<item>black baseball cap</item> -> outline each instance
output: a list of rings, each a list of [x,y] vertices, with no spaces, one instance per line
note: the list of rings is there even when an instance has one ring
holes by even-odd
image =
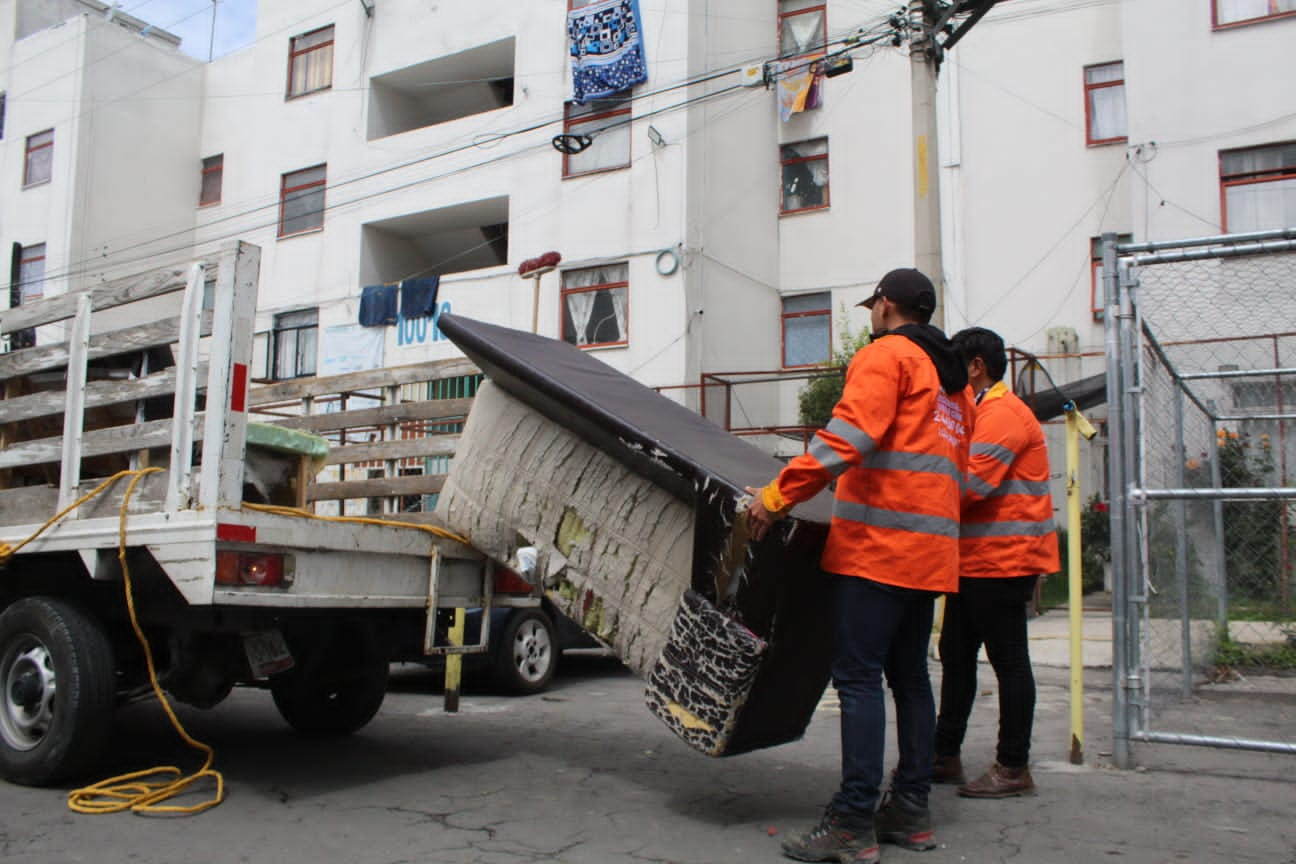
[[[883,297],[919,311],[934,311],[936,304],[936,294],[934,286],[926,275],[913,268],[898,268],[886,273],[877,284],[873,294],[857,305],[871,309],[878,299]]]

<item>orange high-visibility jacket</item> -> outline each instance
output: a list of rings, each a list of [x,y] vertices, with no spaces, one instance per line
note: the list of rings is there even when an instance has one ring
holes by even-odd
[[[961,574],[968,577],[1014,577],[1053,573],[1059,570],[1059,554],[1049,487],[1050,468],[1045,438],[1040,424],[1026,404],[1000,381],[987,390],[976,410],[967,489],[963,503],[960,540]]]
[[[904,336],[890,334],[859,350],[849,364],[842,396],[827,427],[817,433],[806,453],[790,461],[774,483],[788,505],[807,500],[836,478],[833,514],[821,562],[824,570],[903,587],[941,592],[957,590],[958,564],[959,500],[966,475],[974,404],[970,387],[949,395],[942,389],[935,365],[922,348]]]

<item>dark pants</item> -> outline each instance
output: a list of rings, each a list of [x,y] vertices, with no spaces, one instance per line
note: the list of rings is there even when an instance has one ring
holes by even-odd
[[[959,755],[977,690],[977,658],[983,643],[999,686],[999,726],[997,762],[1011,769],[1028,765],[1036,693],[1028,647],[1026,613],[1038,576],[1004,578],[961,578],[959,594],[947,596],[939,648],[942,665],[941,701],[936,730],[935,751],[939,756]]]
[[[930,788],[935,709],[927,662],[935,594],[928,592],[895,587],[852,576],[832,575],[833,620],[835,645],[832,673],[841,708],[842,783],[831,804],[837,812],[872,813],[878,803],[885,753],[886,711],[882,686],[883,673],[893,692],[900,757],[892,786],[925,804]]]

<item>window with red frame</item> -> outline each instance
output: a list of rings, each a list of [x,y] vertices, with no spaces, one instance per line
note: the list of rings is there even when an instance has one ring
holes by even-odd
[[[54,129],[49,129],[27,137],[26,142],[24,174],[23,186],[28,187],[49,182],[52,175],[52,158],[54,139]]]
[[[1296,141],[1271,145],[1220,152],[1222,222],[1226,233],[1241,233],[1289,227],[1296,224]]]
[[[564,133],[569,136],[588,136],[588,145],[578,153],[564,153],[563,176],[568,177],[628,167],[631,160],[631,102],[630,98],[591,99],[585,104],[570,102],[565,105]]]
[[[628,263],[622,262],[597,267],[568,270],[562,272],[561,304],[562,310],[562,337],[564,341],[582,348],[620,345],[628,344]]]
[[[199,206],[215,205],[221,201],[223,180],[223,153],[214,156],[203,158],[202,163],[201,185]]]
[[[331,88],[333,66],[334,24],[291,38],[286,98],[292,98]]]
[[[1105,316],[1105,297],[1103,279],[1102,250],[1102,237],[1093,237],[1091,241],[1091,310],[1092,318],[1095,322],[1102,321]],[[1117,243],[1133,243],[1133,235],[1126,233],[1117,235]]]
[[[320,165],[283,175],[281,182],[280,211],[278,236],[283,237],[321,229],[324,221],[326,177],[326,165]]]
[[[828,291],[784,297],[782,301],[781,327],[783,354],[782,361],[785,368],[825,363],[831,359],[831,295]]]
[[[1087,145],[1099,145],[1127,141],[1127,130],[1123,60],[1084,67]]]
[[[829,180],[828,143],[826,137],[809,141],[783,145],[781,149],[781,188],[780,213],[787,214],[829,207]]]
[[[826,46],[826,4],[821,0],[779,0],[779,29],[780,57],[785,58],[811,56],[824,53]]]
[[[1213,21],[1215,28],[1296,15],[1296,0],[1213,0]]]

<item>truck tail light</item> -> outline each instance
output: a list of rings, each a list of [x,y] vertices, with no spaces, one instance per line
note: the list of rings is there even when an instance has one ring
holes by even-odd
[[[216,584],[231,586],[289,587],[293,581],[292,569],[288,556],[280,554],[227,551],[218,551],[216,558]]]
[[[532,593],[534,587],[513,569],[496,565],[494,573],[494,594],[517,594],[526,595]]]

